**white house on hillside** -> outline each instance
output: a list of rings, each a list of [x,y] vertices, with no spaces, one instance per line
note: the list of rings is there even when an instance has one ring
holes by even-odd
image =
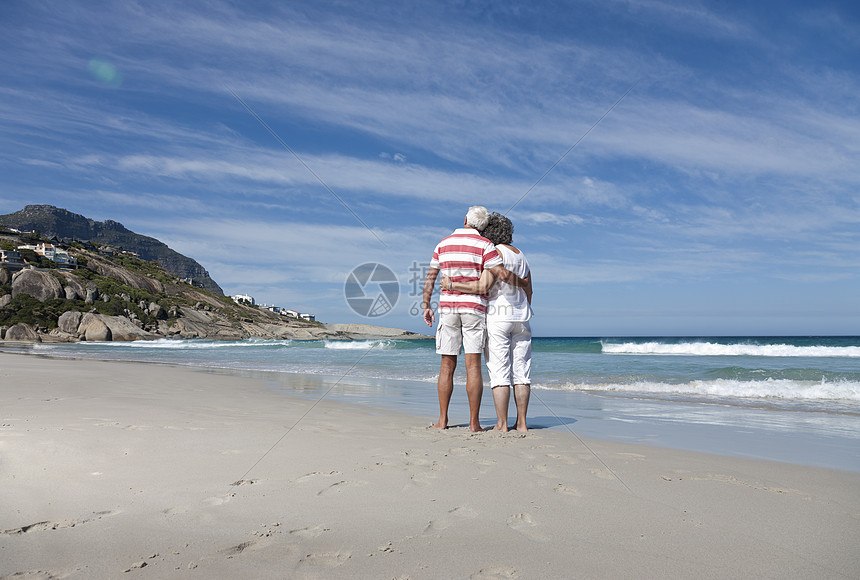
[[[250,305],[254,305],[256,304],[255,300],[252,296],[243,294],[238,294],[230,297],[238,304],[241,303],[246,303]]]
[[[67,252],[49,243],[40,243],[36,245],[23,245],[18,247],[19,250],[24,249],[32,250],[58,264],[62,268],[68,268],[72,269],[77,268],[77,262],[76,258],[71,257]]]

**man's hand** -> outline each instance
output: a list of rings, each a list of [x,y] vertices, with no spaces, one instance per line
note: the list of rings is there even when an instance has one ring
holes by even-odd
[[[502,266],[497,266],[490,269],[495,277],[505,283],[524,289],[528,287],[530,282],[530,274],[525,278],[521,278]]]
[[[432,303],[432,297],[436,279],[437,279],[440,270],[436,268],[430,268],[427,273],[425,280],[422,296],[422,300],[423,316],[425,323],[432,327],[434,322],[435,318],[432,308],[430,306]]]
[[[433,326],[435,319],[434,313],[432,308],[424,308],[423,315],[424,320],[427,325],[431,327]]]

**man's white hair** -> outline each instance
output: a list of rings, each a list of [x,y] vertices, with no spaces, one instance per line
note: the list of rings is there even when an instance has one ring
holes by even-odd
[[[489,217],[489,211],[484,206],[471,206],[466,215],[466,225],[481,231],[486,227]]]

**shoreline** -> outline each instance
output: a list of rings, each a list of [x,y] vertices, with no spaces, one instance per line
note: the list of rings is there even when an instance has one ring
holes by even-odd
[[[401,413],[321,398],[313,400],[276,391],[262,379],[221,371],[129,362],[47,358],[0,353],[0,476],[4,489],[0,519],[0,577],[138,578],[193,577],[399,578],[740,577],[857,577],[860,567],[856,544],[860,506],[860,474],[825,469],[590,439],[575,441],[561,430],[533,429],[528,434],[470,433],[464,427],[434,432]]]
[[[776,409],[755,405],[726,405],[719,401],[685,400],[657,397],[646,398],[599,392],[553,390],[539,387],[532,389],[532,403],[529,410],[529,425],[535,428],[566,432],[569,436],[769,461],[774,461],[860,473],[860,441],[853,414],[833,414],[813,409]],[[439,412],[434,382],[404,378],[386,378],[345,368],[339,373],[260,369],[253,366],[221,366],[154,359],[148,356],[129,359],[125,353],[119,358],[70,356],[41,352],[39,346],[20,342],[15,349],[0,343],[0,353],[27,354],[64,360],[95,360],[166,365],[184,369],[224,372],[241,378],[262,381],[285,396],[297,395],[312,400],[319,398],[397,412],[413,417],[417,424],[434,422]],[[469,416],[465,394],[452,398],[450,412],[454,424]],[[485,392],[480,417],[483,425],[490,427],[496,420],[489,392]],[[455,391],[463,391],[465,376],[455,377]]]

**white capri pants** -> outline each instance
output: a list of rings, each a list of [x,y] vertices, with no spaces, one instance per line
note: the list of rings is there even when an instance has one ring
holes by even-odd
[[[489,320],[487,326],[488,339],[485,356],[490,377],[490,383],[491,387],[521,384],[530,384],[531,350],[531,336],[530,325],[528,321],[522,322],[495,321]]]

